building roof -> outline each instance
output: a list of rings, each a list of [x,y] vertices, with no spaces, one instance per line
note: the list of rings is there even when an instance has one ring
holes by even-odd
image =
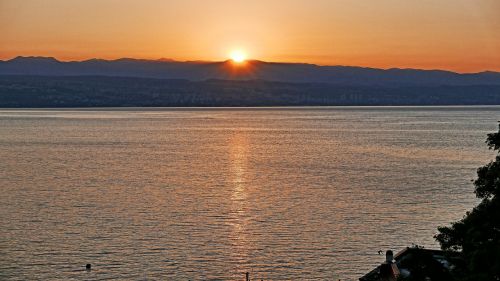
[[[427,280],[451,280],[450,270],[453,266],[452,261],[458,258],[458,254],[445,252],[440,250],[431,250],[418,247],[409,247],[397,253],[394,257],[393,263],[386,261],[359,279],[361,281],[377,281],[396,280],[400,274],[404,277],[413,276],[420,276],[423,278],[430,278]],[[397,271],[393,269],[391,274],[388,275],[388,268],[392,268],[397,267]]]

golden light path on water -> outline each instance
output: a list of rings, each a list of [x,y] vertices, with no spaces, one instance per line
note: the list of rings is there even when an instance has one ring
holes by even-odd
[[[232,207],[232,212],[234,216],[234,221],[230,224],[233,228],[233,235],[234,239],[233,243],[233,253],[238,256],[233,257],[237,260],[240,259],[245,259],[249,252],[247,248],[249,243],[247,235],[247,223],[249,219],[249,214],[247,214],[247,201],[247,189],[251,187],[251,183],[249,180],[247,165],[249,147],[247,138],[244,132],[240,131],[236,131],[231,134],[228,144],[228,150],[230,157],[230,184],[232,187],[231,197]],[[246,268],[240,268],[239,271],[244,271]]]

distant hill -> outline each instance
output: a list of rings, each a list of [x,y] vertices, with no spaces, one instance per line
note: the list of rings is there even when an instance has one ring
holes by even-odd
[[[272,63],[260,61],[247,61],[243,66],[230,62],[178,62],[167,59],[153,60],[124,59],[112,60],[95,59],[83,61],[63,62],[48,57],[18,57],[7,61],[0,61],[0,107],[71,107],[124,106],[284,106],[309,105],[500,105],[500,73],[490,72],[463,74],[438,70],[392,69],[385,70],[381,69],[343,66],[320,66],[309,64],[283,63]]]
[[[500,72],[486,72],[466,74],[461,74],[448,71],[437,70],[391,69],[385,70],[381,69],[344,66],[320,66],[311,64],[289,63],[274,63],[259,61],[247,61],[244,66],[238,66],[229,61],[219,62],[179,62],[166,59],[152,60],[131,59],[127,58],[112,60],[95,59],[80,61],[63,62],[51,57],[17,57],[10,60],[0,62],[0,75],[89,76],[131,77],[142,78],[171,79],[183,79],[193,81],[203,81],[211,79],[232,80],[259,80],[301,83],[325,83],[338,85],[395,87],[404,86],[460,86],[483,85],[500,85]]]
[[[259,80],[219,80],[211,79],[203,81],[122,77],[88,76],[42,76],[0,75],[0,108],[33,107],[108,107],[177,106],[269,106],[370,105],[500,105],[500,85],[408,85],[398,86],[360,85],[345,85],[325,83],[304,83],[278,82]]]

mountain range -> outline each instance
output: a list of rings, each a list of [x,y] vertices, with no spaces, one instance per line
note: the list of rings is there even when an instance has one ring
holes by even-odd
[[[155,60],[149,60],[125,58],[114,60],[93,59],[82,61],[72,61],[64,62],[51,57],[17,57],[10,60],[0,61],[0,75],[33,75],[56,76],[91,76],[128,77],[166,79],[183,79],[193,81],[203,81],[211,79],[232,80],[258,80],[303,83],[326,83],[338,85],[375,86],[432,86],[447,85],[451,86],[468,85],[500,85],[500,72],[494,72],[466,73],[462,74],[449,71],[435,70],[401,69],[396,68],[388,69],[382,69],[347,66],[321,66],[312,64],[296,63],[277,63],[251,60],[238,64],[231,61],[215,62],[193,61],[182,62],[165,59]]]
[[[266,62],[253,60],[238,64],[231,61],[215,62],[194,61],[190,62],[180,62],[166,59],[156,60],[127,59],[105,60],[98,59],[65,62],[49,57],[19,57],[6,61],[0,61],[0,108],[19,107],[85,107],[186,106],[319,106],[346,105],[350,106],[389,105],[500,105],[500,72],[460,73],[438,70],[398,69],[381,69],[346,66],[320,66],[311,64]]]

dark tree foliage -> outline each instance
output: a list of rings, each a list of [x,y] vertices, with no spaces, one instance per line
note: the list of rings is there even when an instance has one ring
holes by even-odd
[[[454,271],[454,274],[457,280],[464,280],[487,281],[500,280],[500,153],[500,131],[496,133],[489,134],[486,142],[490,148],[497,151],[497,155],[494,161],[478,169],[477,173],[478,177],[474,183],[476,196],[482,200],[479,205],[467,213],[462,220],[455,222],[449,227],[439,227],[439,234],[435,237],[440,244],[443,250],[459,252],[463,260],[463,264],[458,264]]]

